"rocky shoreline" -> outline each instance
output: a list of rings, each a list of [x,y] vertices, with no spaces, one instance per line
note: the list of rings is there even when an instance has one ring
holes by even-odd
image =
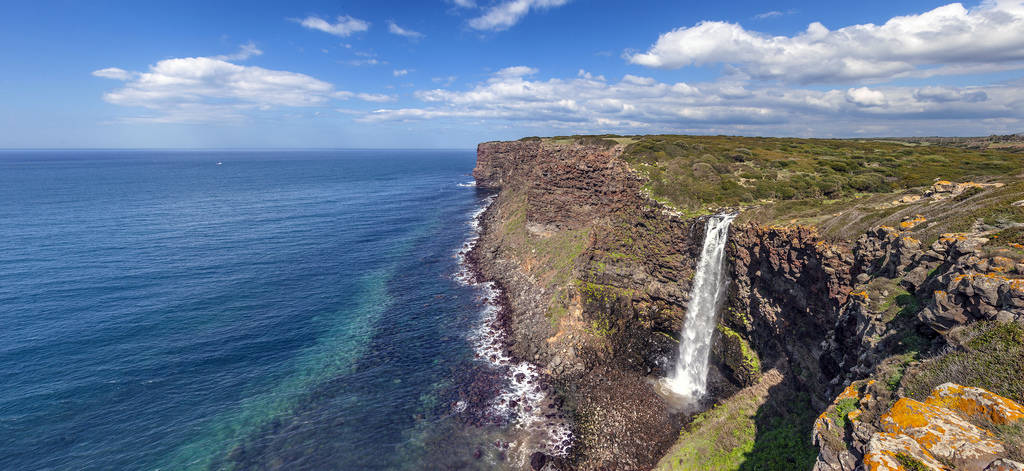
[[[495,446],[514,456],[510,460],[520,467],[540,469],[546,465],[561,469],[568,469],[566,457],[572,442],[561,400],[553,395],[550,378],[541,372],[538,366],[518,356],[512,347],[511,307],[503,279],[496,276],[489,277],[491,262],[483,256],[480,241],[488,232],[487,218],[493,207],[493,196],[486,201],[483,211],[475,216],[475,235],[461,254],[464,268],[458,279],[468,285],[475,285],[484,292],[480,300],[484,307],[485,316],[475,337],[476,358],[489,364],[503,374],[499,379],[482,381],[485,386],[469,387],[471,400],[460,411],[470,425],[499,424],[513,427],[512,439],[506,442],[496,442]],[[475,457],[480,458],[478,450]]]

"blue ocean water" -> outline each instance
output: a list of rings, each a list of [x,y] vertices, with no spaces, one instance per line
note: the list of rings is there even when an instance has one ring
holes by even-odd
[[[451,279],[458,268],[454,253],[471,234],[470,216],[486,196],[464,185],[475,160],[472,151],[290,151],[286,152],[4,151],[0,161],[0,469],[429,469],[437,458],[438,433],[451,434],[446,402],[473,353],[467,334],[480,319],[478,292]]]

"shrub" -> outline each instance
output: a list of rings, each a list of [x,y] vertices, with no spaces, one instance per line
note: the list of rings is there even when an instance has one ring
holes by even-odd
[[[1014,323],[979,322],[967,328],[963,335],[966,339],[961,349],[930,359],[906,375],[903,382],[907,396],[923,401],[935,386],[948,382],[974,387],[980,387],[1019,402],[1024,402],[1024,381],[1021,381],[1020,372],[1024,370],[1024,327]]]

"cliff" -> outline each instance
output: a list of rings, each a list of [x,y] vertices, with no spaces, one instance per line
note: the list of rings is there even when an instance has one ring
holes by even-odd
[[[743,195],[758,188],[752,170],[762,157],[760,144],[736,138],[741,150],[722,150],[722,163],[713,155],[722,141],[660,137],[652,142],[641,138],[556,138],[480,144],[474,176],[481,191],[497,192],[494,202],[483,215],[481,237],[470,256],[482,275],[500,285],[508,299],[504,319],[510,354],[538,365],[555,387],[560,410],[569,417],[574,438],[567,455],[533,462],[551,469],[649,469],[657,467],[693,469],[848,469],[879,458],[884,443],[906,441],[882,423],[886,408],[911,395],[922,401],[936,386],[952,381],[1021,402],[1020,378],[1004,378],[963,364],[983,357],[984,348],[972,347],[969,339],[1001,332],[1002,326],[1024,324],[1024,247],[1013,247],[1024,223],[1011,204],[1024,198],[1024,187],[1012,179],[963,185],[906,180],[907,189],[886,187],[869,194],[856,193],[829,206],[777,199],[743,202]],[[742,206],[741,218],[731,229],[728,257],[730,287],[713,344],[708,399],[697,411],[679,409],[656,385],[674,362],[704,228],[703,214],[722,206]],[[888,392],[875,392],[861,432],[836,434],[838,419],[823,425],[819,412],[830,418],[851,387],[873,380]],[[663,185],[687,179],[699,186],[715,181],[721,197],[687,196]],[[999,433],[1002,452],[983,455],[991,460],[1017,457],[1013,433]],[[1006,347],[988,368],[1011,368],[1024,347]],[[706,167],[684,152],[667,160],[657,146],[668,142],[698,152]],[[1019,161],[1001,154],[991,173],[1021,167]],[[914,460],[936,456],[917,453]]]

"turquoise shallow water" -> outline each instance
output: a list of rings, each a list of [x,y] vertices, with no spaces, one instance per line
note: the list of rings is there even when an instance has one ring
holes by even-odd
[[[467,186],[475,155],[469,151],[147,152],[139,151],[19,152],[0,152],[0,383],[0,469],[354,469],[431,468],[437,461],[436,436],[454,427],[446,410],[474,354],[467,334],[480,319],[478,292],[451,279],[458,268],[454,253],[470,235],[469,217],[486,196]]]

